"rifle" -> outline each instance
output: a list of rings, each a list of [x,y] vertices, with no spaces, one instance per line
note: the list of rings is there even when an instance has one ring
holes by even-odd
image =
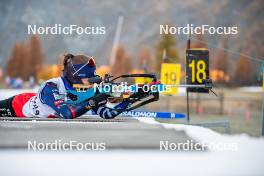
[[[157,79],[156,74],[127,74],[114,77],[108,74],[106,74],[103,78],[99,76],[93,77],[88,79],[89,85],[82,85],[78,84],[72,85],[76,90],[68,90],[67,95],[69,99],[67,102],[72,103],[78,103],[93,97],[99,93],[103,93],[107,94],[110,102],[114,99],[118,99],[120,102],[125,101],[129,102],[129,105],[125,111],[130,111],[138,108],[145,105],[159,100],[159,94],[160,92],[156,89],[152,90],[144,91],[144,86],[152,86],[161,87],[164,91],[164,86],[177,87],[184,87],[201,88],[208,89],[216,95],[214,91],[212,91],[213,84],[211,79],[204,79],[202,84],[196,85],[165,85],[160,83]],[[121,79],[132,78],[136,78],[138,77],[148,78],[150,81],[149,83],[141,84],[137,84],[127,85],[133,88],[137,87],[136,91],[126,90],[122,92],[118,91],[114,91],[113,86],[119,86],[124,82],[117,82]],[[108,89],[103,89],[108,86]]]

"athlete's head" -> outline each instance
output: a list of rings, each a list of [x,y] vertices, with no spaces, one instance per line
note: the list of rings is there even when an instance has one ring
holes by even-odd
[[[96,67],[94,59],[92,57],[83,55],[78,55],[67,54],[64,58],[64,62],[63,77],[71,84],[87,84],[88,82],[88,78],[95,77],[96,75]]]

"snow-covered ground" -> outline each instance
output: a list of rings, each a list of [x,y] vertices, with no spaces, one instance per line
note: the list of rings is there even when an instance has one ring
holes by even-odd
[[[263,92],[263,88],[259,86],[254,86],[256,87],[250,86],[252,87],[242,87],[238,89],[239,91],[251,93],[259,93]]]
[[[137,150],[120,150],[97,152],[46,152],[32,152],[21,150],[10,150],[0,151],[0,165],[1,163],[0,175],[90,175],[153,175],[232,175],[264,175],[264,169],[263,165],[264,161],[264,156],[263,152],[264,146],[264,138],[252,138],[246,135],[223,135],[202,127],[174,124],[162,124],[150,118],[138,118],[141,122],[156,125],[160,125],[166,128],[176,130],[183,130],[191,137],[201,143],[222,144],[235,144],[235,150],[208,150],[203,152],[193,151],[177,151],[179,152],[171,151]]]
[[[218,148],[209,150],[202,152],[186,152],[142,150],[121,150],[98,152],[61,152],[36,152],[21,150],[0,150],[0,175],[90,175],[156,175],[251,175],[264,175],[264,138],[253,138],[246,135],[223,135],[206,128],[201,127],[175,124],[166,124],[157,122],[153,119],[149,118],[138,118],[141,122],[156,125],[160,125],[168,129],[179,130],[183,130],[192,138],[203,144],[212,144],[220,147],[226,144],[230,144],[234,147],[233,150],[219,150]],[[0,89],[0,99],[8,98],[19,93],[28,92],[36,92],[38,89],[24,89],[20,90]],[[246,91],[251,91],[251,89],[242,89]],[[260,90],[260,87],[253,91]]]

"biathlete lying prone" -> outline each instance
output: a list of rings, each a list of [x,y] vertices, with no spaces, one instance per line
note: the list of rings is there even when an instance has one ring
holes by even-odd
[[[96,76],[96,65],[94,59],[90,57],[83,55],[77,55],[67,54],[64,58],[64,64],[63,75],[60,77],[50,79],[43,83],[37,93],[25,93],[14,96],[5,100],[0,101],[0,117],[29,117],[50,118],[54,118],[59,117],[67,119],[73,119],[82,115],[91,109],[93,111],[101,117],[106,119],[110,119],[115,117],[125,110],[129,104],[129,102],[123,101],[115,106],[114,108],[110,108],[106,106],[107,101],[108,97],[105,93],[98,93],[94,96],[77,104],[67,102],[68,97],[67,94],[67,90],[73,89],[73,84],[89,84],[88,79]]]

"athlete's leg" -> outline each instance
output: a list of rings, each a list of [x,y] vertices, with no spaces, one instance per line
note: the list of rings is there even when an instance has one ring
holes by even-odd
[[[12,102],[14,98],[15,97],[13,97],[3,100],[0,101],[0,117],[16,117],[15,111],[14,110],[12,106]]]

